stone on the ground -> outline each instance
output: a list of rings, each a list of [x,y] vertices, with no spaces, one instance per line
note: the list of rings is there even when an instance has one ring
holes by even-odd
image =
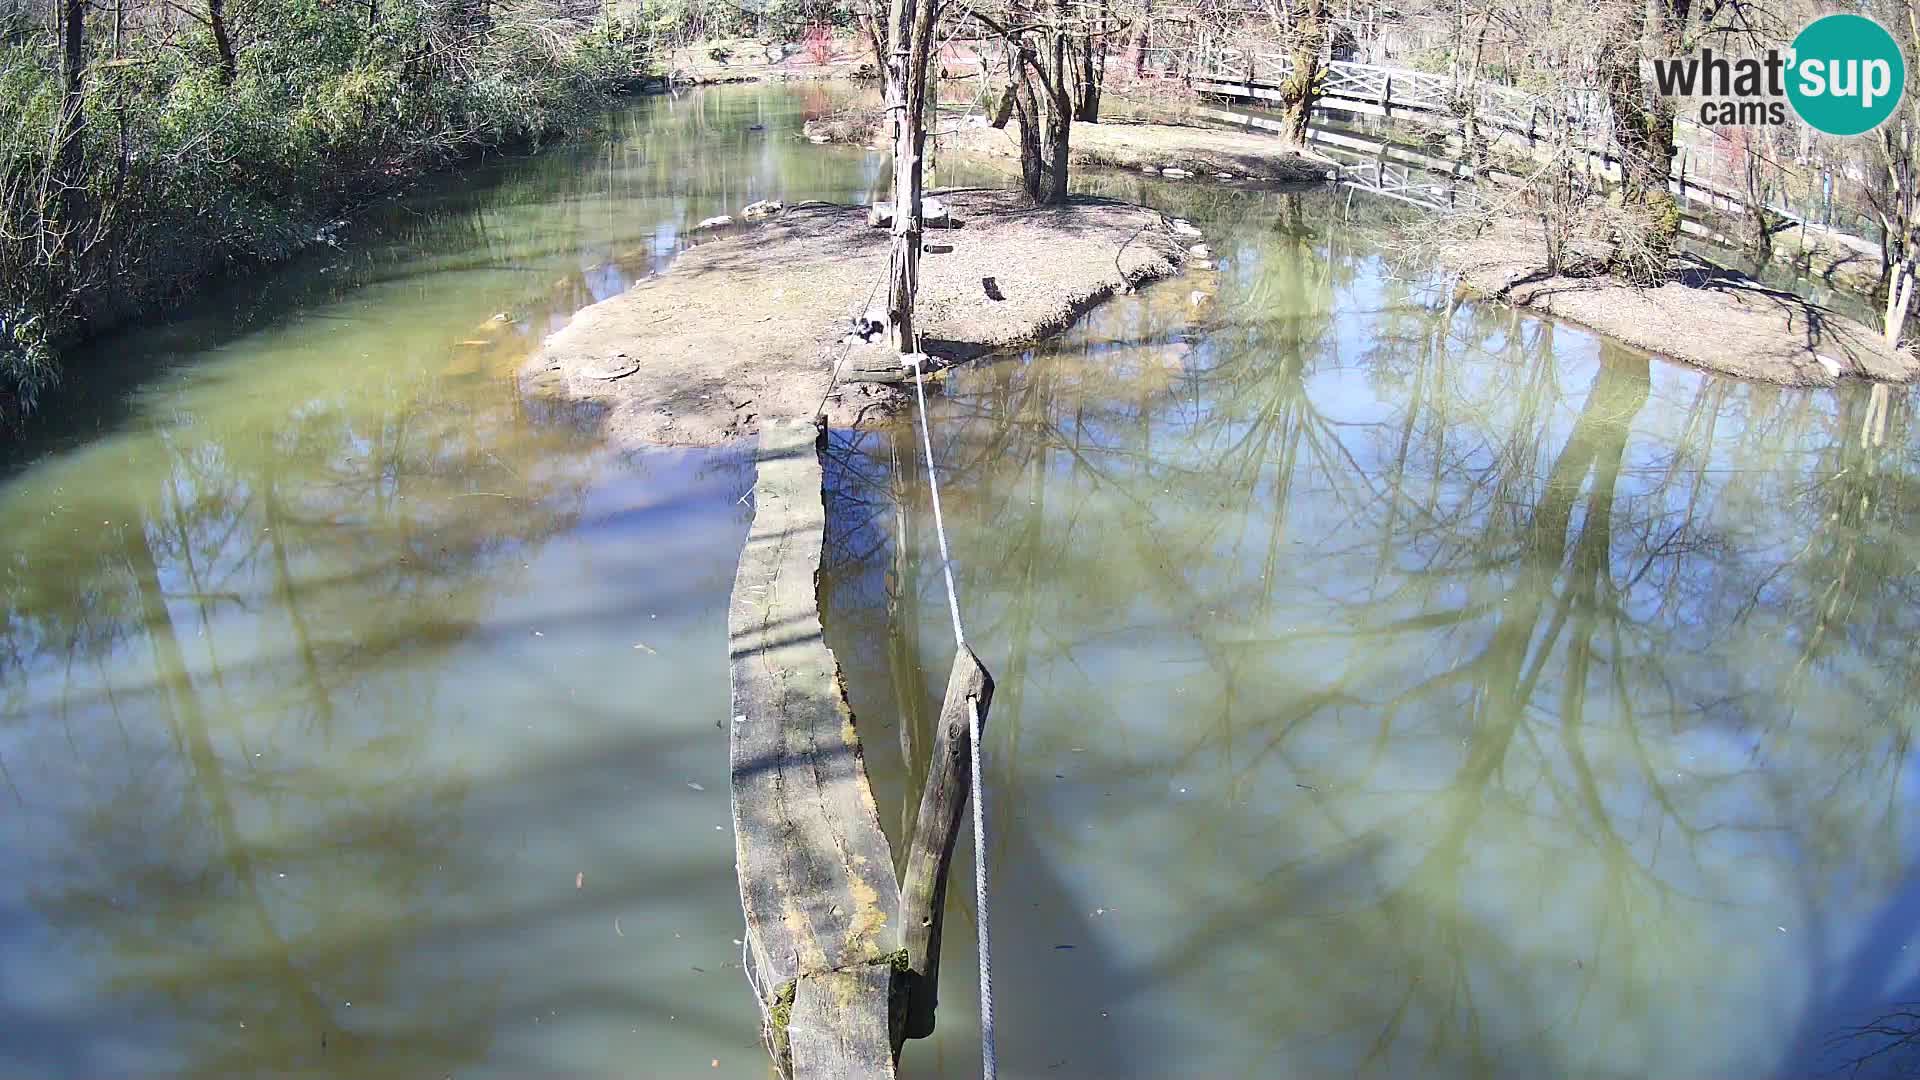
[[[1160,170],[1161,174],[1167,178],[1178,179],[1182,179],[1190,177],[1193,174],[1187,170],[1175,167],[1165,167]]]
[[[639,367],[638,362],[630,358],[624,353],[619,353],[608,359],[591,362],[581,368],[579,373],[584,377],[604,381],[611,381],[623,378],[636,372]]]
[[[946,203],[934,196],[922,196],[922,227],[951,227],[953,223],[950,210]],[[891,228],[894,214],[892,202],[877,202],[869,208],[867,220],[870,228]]]
[[[749,222],[767,219],[779,215],[784,209],[784,203],[778,200],[761,200],[749,204],[742,209],[741,216]]]
[[[809,142],[817,145],[830,143],[831,139],[828,135],[822,134],[814,134],[807,137]]]
[[[1191,245],[1188,249],[1188,253],[1197,258],[1206,259],[1211,257],[1210,247],[1203,243]]]
[[[1174,234],[1181,237],[1196,238],[1202,235],[1201,231],[1185,219],[1177,218],[1172,220],[1171,227]]]
[[[695,226],[696,231],[701,230],[714,229],[732,225],[735,221],[731,215],[720,215],[704,219]]]

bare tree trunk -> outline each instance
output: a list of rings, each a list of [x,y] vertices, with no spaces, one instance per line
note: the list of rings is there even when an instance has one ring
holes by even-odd
[[[1326,18],[1324,0],[1308,0],[1305,15],[1293,26],[1292,72],[1281,88],[1282,134],[1291,146],[1301,149],[1307,145],[1309,120],[1316,97],[1321,55],[1326,39]]]
[[[1463,147],[1469,167],[1476,177],[1485,165],[1488,147],[1478,125],[1478,107],[1481,97],[1479,82],[1486,40],[1491,20],[1490,15],[1483,15],[1475,38],[1471,62],[1463,81],[1456,85],[1456,105],[1462,119]]]
[[[1136,79],[1143,78],[1147,68],[1147,57],[1152,43],[1151,32],[1153,17],[1153,0],[1143,0],[1138,28],[1134,36],[1133,55],[1133,74]]]
[[[1920,272],[1912,261],[1908,261],[1895,268],[1889,289],[1888,305],[1885,321],[1885,340],[1890,349],[1897,346],[1912,307],[1916,285],[1916,275]]]
[[[231,84],[237,76],[237,60],[225,19],[225,0],[207,0],[208,21],[215,42],[223,84]]]
[[[1750,254],[1763,265],[1773,257],[1773,233],[1776,223],[1766,204],[1766,187],[1761,171],[1761,160],[1748,144],[1746,148],[1744,203],[1749,226],[1752,231],[1749,244]]]
[[[55,155],[50,175],[57,192],[49,207],[71,228],[83,214],[83,158],[85,127],[84,106],[85,56],[85,16],[88,0],[61,0],[60,6],[62,51],[61,58],[62,97],[55,135]]]
[[[892,246],[889,271],[889,308],[890,343],[903,355],[918,350],[913,321],[922,239],[922,202],[924,175],[924,144],[928,64],[936,5],[935,0],[893,0],[891,26],[893,37],[888,59],[888,105],[894,116]]]
[[[1064,202],[1068,196],[1068,164],[1074,107],[1070,85],[1068,0],[1055,0],[1050,20],[1043,23],[1041,13],[1014,8],[1009,17],[1020,29],[1009,29],[983,17],[982,22],[1006,41],[1009,57],[1009,75],[1013,113],[1017,119],[1023,189],[1037,206]]]
[[[1642,208],[1650,216],[1646,252],[1652,262],[1662,262],[1679,232],[1680,212],[1668,188],[1676,146],[1674,132],[1675,107],[1671,99],[1659,95],[1650,101],[1639,66],[1642,55],[1679,55],[1685,44],[1684,34],[1692,0],[1645,0],[1644,6],[1632,2],[1620,36],[1603,50],[1602,83],[1614,122],[1614,141],[1620,160],[1623,204]]]
[[[1003,92],[990,117],[989,124],[993,129],[1004,129],[1013,113],[1016,93],[1015,86],[1010,82]]]
[[[1050,100],[1046,113],[1043,149],[1045,164],[1044,180],[1034,200],[1042,205],[1066,202],[1067,195],[1069,145],[1073,110],[1066,91],[1068,40],[1065,30],[1055,29],[1051,35],[1051,77],[1045,81]],[[1065,0],[1061,0],[1058,5],[1064,14]]]
[[[1106,35],[1109,10],[1107,0],[1100,0],[1095,23],[1091,26],[1077,48],[1077,98],[1075,102],[1073,118],[1080,122],[1098,123],[1107,52]]]

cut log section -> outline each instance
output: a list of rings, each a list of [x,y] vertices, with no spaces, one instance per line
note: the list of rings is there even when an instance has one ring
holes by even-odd
[[[729,616],[732,695],[730,755],[737,868],[752,963],[773,1028],[768,1042],[777,1056],[791,1056],[792,1077],[890,1077],[897,1042],[893,982],[902,977],[899,891],[863,762],[860,740],[818,614],[817,585],[825,528],[818,430],[810,421],[772,421],[763,430],[757,460],[754,521],[739,566]]]

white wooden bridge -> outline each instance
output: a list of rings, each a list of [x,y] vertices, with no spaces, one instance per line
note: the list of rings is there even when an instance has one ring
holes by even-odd
[[[1613,114],[1599,90],[1568,88],[1548,96],[1482,82],[1458,85],[1446,75],[1333,59],[1324,65],[1314,107],[1330,112],[1383,118],[1446,134],[1451,150],[1463,152],[1465,131],[1470,114],[1479,139],[1524,156],[1543,155],[1558,139],[1580,156],[1581,167],[1614,182],[1621,178],[1620,162],[1613,150]],[[1201,46],[1190,77],[1192,88],[1205,95],[1256,104],[1282,101],[1281,87],[1293,70],[1290,56],[1215,45]],[[1368,166],[1353,178],[1342,173],[1343,182],[1375,177],[1381,182],[1357,184],[1428,207],[1439,197],[1431,180],[1387,175],[1397,166],[1413,166],[1449,176],[1466,176],[1466,171],[1450,162],[1377,139],[1362,138],[1316,125],[1309,133],[1313,142],[1380,158],[1385,168]],[[1695,146],[1717,137],[1682,117],[1675,121],[1681,145],[1669,186],[1680,203],[1736,216],[1748,212],[1746,195],[1702,176]],[[1791,208],[1770,203],[1765,208],[1782,223],[1824,231],[1832,240],[1878,259],[1878,246],[1862,238],[1824,228]],[[1275,122],[1253,115],[1211,110],[1212,117],[1253,127],[1278,128]]]

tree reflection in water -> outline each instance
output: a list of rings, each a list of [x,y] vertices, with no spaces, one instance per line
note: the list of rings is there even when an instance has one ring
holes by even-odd
[[[1876,446],[1866,390],[1814,395],[1712,380],[1493,305],[1457,302],[1389,276],[1376,245],[1338,228],[1331,196],[1287,194],[1193,208],[1222,262],[1218,316],[1189,326],[1183,283],[1104,308],[1062,346],[957,375],[936,410],[935,439],[970,639],[1000,676],[990,748],[1003,1058],[1054,1063],[1070,1074],[1801,1075],[1852,1006],[1889,1000],[1845,976],[1861,947],[1902,949],[1912,926],[1905,819],[1916,573],[1910,408],[1899,399]],[[890,649],[847,655],[856,708],[867,723],[925,722],[951,649],[915,456],[878,435],[842,441],[843,566],[829,577],[837,638],[859,641],[890,627]],[[942,1023],[964,1063],[965,1017]],[[886,792],[914,789],[895,761]]]
[[[74,429],[13,451],[0,491],[0,800],[8,814],[0,850],[0,1073],[37,1076],[629,1074],[636,1061],[670,1074],[761,1076],[764,1062],[732,939],[740,934],[725,802],[726,600],[749,517],[750,460],[736,451],[651,453],[613,460],[586,429],[537,423],[509,376],[527,348],[577,309],[664,265],[692,222],[760,197],[853,199],[873,185],[871,161],[787,138],[813,103],[782,89],[756,88],[647,103],[613,119],[613,138],[473,174],[356,228],[355,242],[178,323],[103,346],[103,398],[68,401]]]

